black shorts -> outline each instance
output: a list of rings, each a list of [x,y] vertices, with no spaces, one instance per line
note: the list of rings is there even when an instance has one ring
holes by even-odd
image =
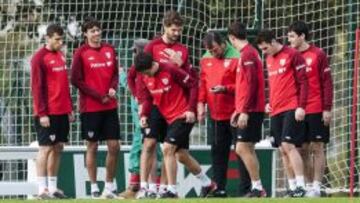
[[[325,126],[323,121],[322,118],[322,113],[316,113],[312,114],[307,114],[305,118],[305,142],[319,142],[328,143],[329,141],[329,134],[330,129],[329,126]]]
[[[264,113],[256,112],[251,112],[250,114],[249,112],[249,117],[247,127],[244,129],[237,128],[236,133],[236,138],[237,142],[249,142],[256,143],[260,141],[262,132],[262,124],[264,117]]]
[[[191,132],[194,125],[194,123],[187,123],[186,124],[185,119],[177,119],[179,120],[175,120],[173,123],[169,124],[166,137],[165,138],[165,142],[172,144],[177,146],[177,149],[189,149],[189,137]]]
[[[118,114],[116,109],[111,109],[113,110],[108,110],[96,112],[91,112],[81,113],[80,117],[81,121],[81,134],[83,139],[90,141],[114,140],[120,140],[120,126]]]
[[[69,121],[68,114],[63,114],[65,115],[51,115],[49,116],[50,122],[50,127],[42,127],[40,124],[39,117],[34,117],[35,123],[35,129],[37,133],[37,136],[38,142],[40,146],[44,146],[53,145],[59,142],[68,142],[69,128]]]
[[[152,106],[150,117],[149,119],[148,117],[148,123],[149,127],[148,128],[142,129],[143,138],[150,138],[155,139],[159,142],[163,142],[166,136],[167,132],[168,125],[166,121],[156,106]]]
[[[292,111],[287,111],[279,114],[275,116],[271,117],[271,135],[274,139],[272,143],[274,147],[279,147],[283,141],[284,142],[285,142],[293,144],[297,147],[301,147],[301,146],[304,141],[305,137],[304,135],[305,125],[304,121],[299,122],[295,120],[295,110],[290,110]]]

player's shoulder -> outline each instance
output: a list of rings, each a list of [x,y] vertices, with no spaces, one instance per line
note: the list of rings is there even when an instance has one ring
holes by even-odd
[[[84,52],[89,49],[89,46],[88,45],[84,43],[85,44],[81,44],[78,48],[75,49],[74,54],[74,55],[78,55],[83,53]]]
[[[33,56],[32,57],[32,61],[35,62],[35,61],[38,62],[42,61],[45,57],[46,54],[48,53],[45,47],[42,47],[40,48],[34,52]]]
[[[325,51],[321,48],[314,45],[310,45],[310,48],[309,49],[313,52],[319,56],[323,57],[327,55],[326,54]]]

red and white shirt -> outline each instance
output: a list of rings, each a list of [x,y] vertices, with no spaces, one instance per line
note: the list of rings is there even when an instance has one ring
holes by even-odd
[[[117,89],[119,80],[117,55],[113,47],[108,44],[104,43],[98,48],[93,48],[86,44],[77,49],[73,57],[71,80],[72,84],[78,88],[80,92],[80,112],[94,112],[108,110],[117,108],[117,100],[112,98],[108,103],[104,104],[102,102],[103,97],[107,95],[110,88]]]
[[[186,111],[190,111],[195,112],[197,95],[197,89],[198,90],[196,81],[191,76],[191,75],[183,70],[168,64],[159,64],[159,69],[157,73],[153,76],[143,75],[141,82],[144,84],[140,94],[142,97],[143,105],[141,115],[144,116],[149,117],[151,109],[151,104],[157,106],[159,110],[164,117],[168,124],[170,124],[176,120],[182,117]],[[189,97],[186,96],[186,89],[189,93]]]
[[[306,108],[306,113],[319,113],[325,110],[330,111],[332,106],[333,94],[333,86],[331,74],[331,70],[329,66],[327,57],[323,50],[313,45],[311,45],[308,49],[302,52],[301,53],[307,64],[306,73],[308,78],[309,84],[309,91]]]
[[[68,77],[66,63],[64,55],[61,51],[50,51],[44,46],[36,52],[32,58],[31,63],[31,86],[33,101],[34,115],[37,116],[57,115],[68,114],[72,111],[72,103],[70,93]]]
[[[298,51],[294,49],[287,46],[283,46],[279,52],[272,56],[266,56],[266,64],[268,72],[269,85],[270,89],[270,105],[272,109],[271,116],[274,116],[285,111],[294,110],[299,107],[306,108],[307,99],[308,93],[308,80],[306,74],[306,68],[307,66],[304,59]]]

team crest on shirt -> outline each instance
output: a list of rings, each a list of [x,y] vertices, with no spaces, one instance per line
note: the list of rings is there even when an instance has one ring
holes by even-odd
[[[228,68],[231,62],[231,60],[227,59],[225,59],[224,62],[224,67],[227,68]]]
[[[280,65],[283,66],[286,64],[286,59],[280,59]]]
[[[164,85],[168,85],[169,83],[169,82],[168,78],[164,78],[163,77],[162,82]]]
[[[111,58],[111,53],[109,52],[105,52],[105,56],[109,59]]]
[[[312,59],[310,58],[306,58],[306,63],[309,67],[312,63]]]
[[[55,64],[55,60],[52,60],[48,63],[51,64]]]
[[[88,136],[89,138],[93,138],[94,136],[94,132],[92,131],[88,131]]]
[[[53,142],[55,141],[56,137],[56,135],[54,134],[50,134],[52,135],[49,135],[50,140]]]

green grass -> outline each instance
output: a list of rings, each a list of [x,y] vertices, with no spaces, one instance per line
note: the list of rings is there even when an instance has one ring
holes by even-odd
[[[347,198],[302,198],[295,199],[275,198],[251,199],[234,198],[220,199],[205,199],[196,198],[192,199],[188,199],[166,200],[87,200],[83,199],[63,200],[54,200],[40,201],[40,202],[59,203],[110,203],[112,202],[123,203],[127,202],[132,203],[166,203],[170,202],[193,203],[360,203],[360,198],[355,198],[351,199]],[[39,202],[38,200],[31,200],[27,201],[21,200],[1,200],[0,202],[18,203],[26,203]]]

